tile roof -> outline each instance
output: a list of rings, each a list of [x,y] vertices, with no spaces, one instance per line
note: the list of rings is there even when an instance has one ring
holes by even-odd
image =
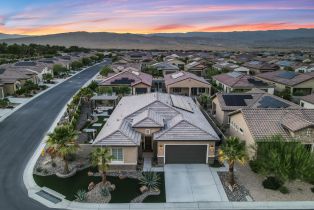
[[[156,63],[151,66],[158,68],[156,69],[160,70],[170,70],[179,71],[179,67],[175,65],[171,64],[167,62],[158,62],[160,63]]]
[[[225,111],[234,111],[243,108],[303,108],[298,105],[292,102],[283,99],[277,96],[269,94],[261,90],[257,89],[253,89],[253,90],[248,92],[242,93],[218,93],[213,97],[217,97],[219,103],[222,110]],[[225,100],[225,96],[232,96],[236,97],[236,100],[241,100],[240,97],[243,96],[252,96],[249,98],[247,98],[243,101],[245,105],[242,104],[237,106],[228,105]]]
[[[140,115],[135,116],[132,122],[132,127],[143,127],[141,128],[148,127],[162,127],[164,126],[164,122],[162,117],[156,112],[150,109],[148,109],[139,114]]]
[[[213,77],[213,79],[218,81],[230,87],[237,88],[252,88],[256,87],[257,88],[268,87],[272,87],[271,85],[258,79],[255,77],[237,72],[229,72],[231,73],[220,74]]]
[[[152,86],[152,79],[153,79],[152,75],[137,71],[132,71],[124,70],[124,71],[114,74],[109,75],[108,77],[100,81],[99,82],[100,85],[111,85],[116,82],[118,82],[115,84],[119,84],[119,81],[122,80],[126,79],[130,81],[128,82],[131,82],[131,86],[141,83],[143,83],[149,86]]]
[[[173,74],[168,74],[164,76],[165,84],[167,86],[187,79],[192,79],[209,85],[209,83],[202,77],[200,77],[192,73],[183,71],[178,71],[180,72],[171,73]]]
[[[314,127],[314,110],[306,109],[242,109],[232,113],[230,115],[240,112],[242,113],[252,135],[255,140],[261,139],[275,135],[282,135],[284,138],[289,139],[291,138],[288,128],[292,131],[300,130],[309,126]]]
[[[171,95],[164,93],[147,93],[149,94],[135,95],[123,97],[96,138],[93,144],[96,145],[116,145],[135,146],[140,144],[140,134],[132,128],[132,123],[138,121],[149,114],[148,110],[153,111],[151,118],[153,118],[160,123],[163,118],[164,126],[159,133],[155,133],[154,137],[158,140],[164,140],[168,138],[175,140],[219,140],[218,136],[212,127],[194,102],[191,97],[180,96],[192,106],[193,112],[186,111],[182,109],[177,108],[172,105]],[[146,111],[143,115],[142,113]]]
[[[256,77],[267,80],[282,84],[286,85],[293,86],[298,84],[309,80],[314,79],[314,72],[306,73],[301,73],[285,71],[275,71],[273,72],[268,72],[256,75]]]
[[[304,96],[300,97],[300,101],[301,100],[314,104],[314,93],[306,96]]]

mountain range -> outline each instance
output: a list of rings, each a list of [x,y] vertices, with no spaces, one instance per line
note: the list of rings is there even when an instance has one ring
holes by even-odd
[[[18,44],[30,44],[30,43],[55,45],[72,46],[74,45],[82,47],[98,49],[152,49],[169,50],[173,49],[178,50],[254,50],[262,49],[273,50],[293,50],[297,49],[314,50],[314,29],[298,29],[296,30],[284,30],[262,31],[227,32],[199,32],[177,33],[140,34],[131,34],[127,33],[123,34],[103,32],[75,32],[36,36],[11,35],[5,34],[0,34],[0,42],[5,42],[9,44],[17,43]]]

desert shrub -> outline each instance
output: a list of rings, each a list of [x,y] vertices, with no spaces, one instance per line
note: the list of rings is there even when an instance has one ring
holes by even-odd
[[[311,190],[312,193],[314,193],[314,187],[312,187]]]
[[[79,201],[85,201],[87,197],[87,194],[85,190],[78,190],[76,194],[75,193],[75,198]]]
[[[217,160],[214,160],[214,162],[210,164],[210,167],[217,168],[225,166],[224,165],[224,164]]]
[[[279,191],[283,194],[288,194],[289,193],[289,189],[287,187],[283,186],[282,185],[279,189]]]
[[[282,181],[275,177],[271,176],[272,177],[267,177],[262,183],[263,187],[267,189],[278,190],[281,186],[282,188],[283,183]]]
[[[154,190],[158,189],[158,187],[160,183],[160,179],[159,175],[156,172],[150,171],[146,172],[142,172],[142,173],[139,178],[140,184],[145,185],[143,186],[147,186],[148,189],[154,189]]]
[[[250,162],[249,160],[249,165],[251,169],[254,173],[258,173],[261,167],[258,161],[251,160]]]
[[[101,195],[105,197],[106,197],[110,195],[110,191],[109,191],[108,187],[102,187],[101,190]]]
[[[39,174],[40,173],[43,171],[43,168],[41,167],[37,167],[36,170]]]
[[[48,174],[48,170],[46,169],[44,169],[43,172],[44,174]]]

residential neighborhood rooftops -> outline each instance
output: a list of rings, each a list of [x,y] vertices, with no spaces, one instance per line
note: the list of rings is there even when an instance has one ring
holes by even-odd
[[[158,62],[160,63],[156,63],[151,66],[155,67],[159,70],[173,70],[178,71],[179,69],[179,67],[170,63],[166,62]]]
[[[149,93],[147,94],[128,96],[122,98],[110,117],[96,138],[93,144],[98,145],[119,145],[130,146],[139,145],[141,136],[132,126],[138,127],[137,125],[144,120],[148,119],[156,124],[161,126],[163,121],[164,126],[160,131],[154,134],[154,140],[161,140],[220,140],[217,134],[194,102],[190,97],[179,96],[184,103],[188,103],[194,111],[192,112],[174,106],[170,94],[162,93]]]
[[[167,86],[174,83],[185,80],[189,79],[193,79],[206,84],[210,84],[202,77],[200,77],[192,73],[187,72],[183,71],[178,71],[180,72],[171,73],[173,74],[168,74],[164,76],[165,81],[165,85]]]
[[[293,86],[306,81],[309,80],[314,79],[314,72],[308,73],[300,73],[288,71],[276,71],[274,72],[268,72],[256,75],[258,76],[256,77],[263,79],[286,85]]]
[[[218,81],[230,87],[258,87],[267,87],[271,86],[267,83],[254,77],[255,76],[246,75],[239,72],[229,72],[231,73],[220,74],[213,77],[213,79]]]
[[[100,85],[105,85],[124,84],[129,84],[133,86],[134,85],[141,83],[151,86],[153,77],[149,74],[143,73],[144,72],[132,71],[124,70],[124,71],[114,74],[110,74],[108,77],[104,79],[99,82]]]

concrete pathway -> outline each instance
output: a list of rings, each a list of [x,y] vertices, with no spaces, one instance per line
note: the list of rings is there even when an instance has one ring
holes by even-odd
[[[220,194],[225,192],[219,190],[216,182],[210,169],[207,165],[203,164],[170,164],[164,166],[165,175],[166,195],[166,202],[196,202],[221,201],[225,200],[226,196]]]

